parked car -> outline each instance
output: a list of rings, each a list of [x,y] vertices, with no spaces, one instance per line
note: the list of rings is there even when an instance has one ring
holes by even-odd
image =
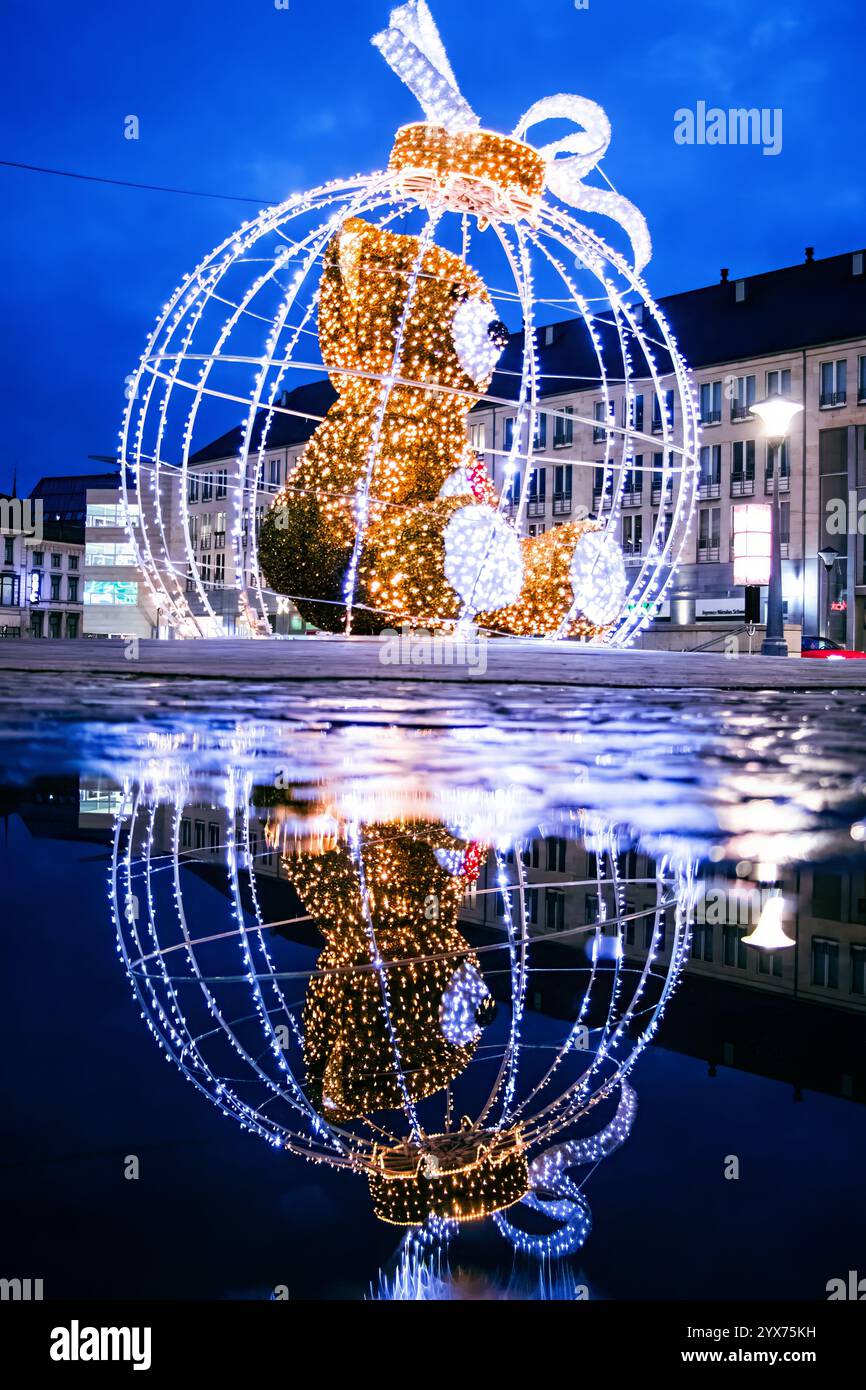
[[[854,659],[866,659],[866,652],[843,648],[837,643],[828,638],[816,636],[802,636],[801,655],[805,657],[835,660]]]

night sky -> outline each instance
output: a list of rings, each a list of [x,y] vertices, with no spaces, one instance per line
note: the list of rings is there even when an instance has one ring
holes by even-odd
[[[286,11],[270,0],[157,0],[137,6],[98,1],[6,0],[5,21],[6,76],[0,94],[3,159],[112,178],[251,198],[249,203],[115,187],[1,167],[6,263],[2,376],[6,441],[0,489],[8,488],[16,465],[20,492],[44,474],[90,471],[86,455],[112,453],[123,404],[123,379],[136,363],[153,316],[182,276],[214,245],[259,207],[332,178],[384,166],[396,126],[419,115],[415,102],[368,40],[387,21],[388,0],[290,0]],[[582,11],[570,0],[432,0],[432,7],[466,98],[490,127],[509,131],[534,100],[563,90],[601,102],[613,121],[613,141],[604,166],[615,186],[645,210],[657,248],[646,278],[657,296],[715,281],[722,265],[739,277],[800,260],[808,243],[822,256],[862,247],[866,240],[862,58],[866,21],[857,0],[693,0],[594,0]],[[674,112],[702,101],[709,106],[783,108],[783,151],[769,158],[757,147],[682,147],[674,143]],[[140,139],[124,139],[125,117],[138,116]]]

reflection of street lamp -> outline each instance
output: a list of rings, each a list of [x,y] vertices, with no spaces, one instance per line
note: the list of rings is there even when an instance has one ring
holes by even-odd
[[[826,600],[822,601],[821,593],[819,591],[819,630],[818,635],[829,637],[829,630],[830,626],[828,611],[830,600],[830,577],[837,560],[841,557],[832,545],[818,551],[818,556],[824,567],[827,590]],[[824,586],[819,586],[822,592]]]
[[[750,407],[752,413],[760,418],[768,448],[776,443],[779,457],[774,462],[773,473],[771,569],[768,589],[766,634],[761,649],[764,655],[788,656],[788,650],[784,634],[779,494],[779,479],[783,443],[787,436],[792,419],[803,409],[802,405],[776,394]]]

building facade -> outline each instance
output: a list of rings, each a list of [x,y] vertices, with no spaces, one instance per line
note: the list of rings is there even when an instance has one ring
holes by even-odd
[[[22,510],[21,498],[2,498],[4,513],[0,531],[0,638],[31,638],[75,639],[83,633],[83,589],[84,527],[76,522],[45,519],[41,507],[34,506],[31,499],[25,499]]]
[[[697,522],[656,623],[685,626],[703,622],[744,620],[744,591],[733,584],[732,523],[734,505],[745,500],[770,501],[778,466],[785,620],[849,646],[866,650],[866,275],[863,251],[816,261],[809,250],[804,264],[734,282],[724,270],[719,284],[658,301],[694,377],[701,417],[700,478]],[[531,459],[526,459],[509,492],[514,510],[523,488],[525,528],[532,535],[578,516],[604,516],[603,463],[608,443],[602,394],[597,386],[571,390],[565,383],[593,374],[581,325],[571,322],[539,328],[540,406]],[[618,530],[627,566],[640,564],[666,498],[662,494],[662,453],[641,441],[634,444],[634,465],[625,476]],[[470,443],[485,459],[498,488],[503,486],[504,456],[512,446],[516,408],[484,404],[471,414]],[[805,407],[781,448],[767,445],[749,406],[771,394],[784,394]],[[637,381],[632,429],[644,435],[662,435],[662,422],[651,383]],[[500,399],[514,393],[514,370],[523,354],[522,334],[509,347],[490,393]],[[625,428],[625,390],[611,386],[613,422]],[[673,416],[672,377],[662,377],[668,420],[675,436],[679,423]]]

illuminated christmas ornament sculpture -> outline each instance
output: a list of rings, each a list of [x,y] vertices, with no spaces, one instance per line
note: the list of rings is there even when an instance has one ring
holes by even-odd
[[[443,787],[430,791],[419,815],[387,815],[388,798],[371,793],[362,817],[354,785],[335,786],[317,803],[253,783],[248,735],[239,733],[224,750],[225,774],[192,776],[181,747],[144,761],[125,789],[115,831],[111,895],[119,948],[141,1013],[157,1040],[193,1085],[240,1125],[282,1150],[365,1177],[376,1214],[391,1224],[436,1230],[491,1215],[514,1246],[536,1254],[560,1256],[581,1247],[591,1227],[590,1211],[574,1170],[595,1165],[627,1139],[636,1111],[628,1076],[656,1028],[685,961],[694,896],[694,863],[661,855],[650,878],[633,884],[622,878],[624,831],[582,815],[556,831],[581,838],[592,852],[594,919],[586,924],[582,901],[557,938],[557,979],[578,1002],[557,1030],[531,1004],[544,976],[546,937],[529,929],[528,841],[515,837],[511,854],[483,843],[495,820],[500,841],[509,818],[507,788],[469,795]],[[228,900],[224,921],[186,887],[201,867],[190,829],[203,814],[220,827],[221,853],[211,840],[207,874]],[[485,932],[470,945],[466,898],[488,901]],[[306,923],[325,944],[313,963],[291,936]],[[528,1209],[551,1228],[532,1234],[521,1217]]]
[[[658,610],[689,529],[696,499],[697,409],[689,377],[669,329],[639,276],[652,248],[643,215],[615,191],[584,182],[607,150],[611,127],[601,107],[579,96],[555,96],[534,104],[510,136],[485,131],[459,90],[425,0],[399,6],[375,44],[420,101],[426,119],[398,130],[387,170],[327,186],[263,212],[202,262],[166,304],[131,382],[120,448],[136,485],[135,507],[123,472],[130,533],[155,603],[181,636],[220,634],[233,619],[249,635],[269,635],[274,613],[291,603],[308,621],[329,631],[376,632],[400,623],[444,630],[474,622],[495,633],[629,643]],[[592,416],[551,398],[567,388],[543,374],[538,322],[547,300],[548,310],[582,325],[595,376],[578,384],[599,394]],[[203,465],[222,457],[228,558],[216,582],[197,516],[189,509]],[[578,475],[574,511],[544,535],[525,535],[534,475],[567,461]],[[658,512],[626,568],[620,543],[624,507],[650,472]],[[477,454],[468,444],[467,417],[487,405],[513,421],[510,438]],[[578,212],[610,219],[630,240],[631,263],[581,220]],[[302,446],[284,484],[265,481],[266,463],[289,438]],[[573,132],[540,148],[527,139],[536,123],[568,119]],[[561,442],[575,441],[569,452],[546,453],[537,436],[542,413]],[[295,388],[328,374],[331,395],[299,399]],[[517,342],[516,377],[495,376],[505,345]],[[497,260],[501,268],[484,279],[473,265]],[[653,408],[652,434],[644,432],[643,405]],[[228,604],[222,582],[237,591]]]

